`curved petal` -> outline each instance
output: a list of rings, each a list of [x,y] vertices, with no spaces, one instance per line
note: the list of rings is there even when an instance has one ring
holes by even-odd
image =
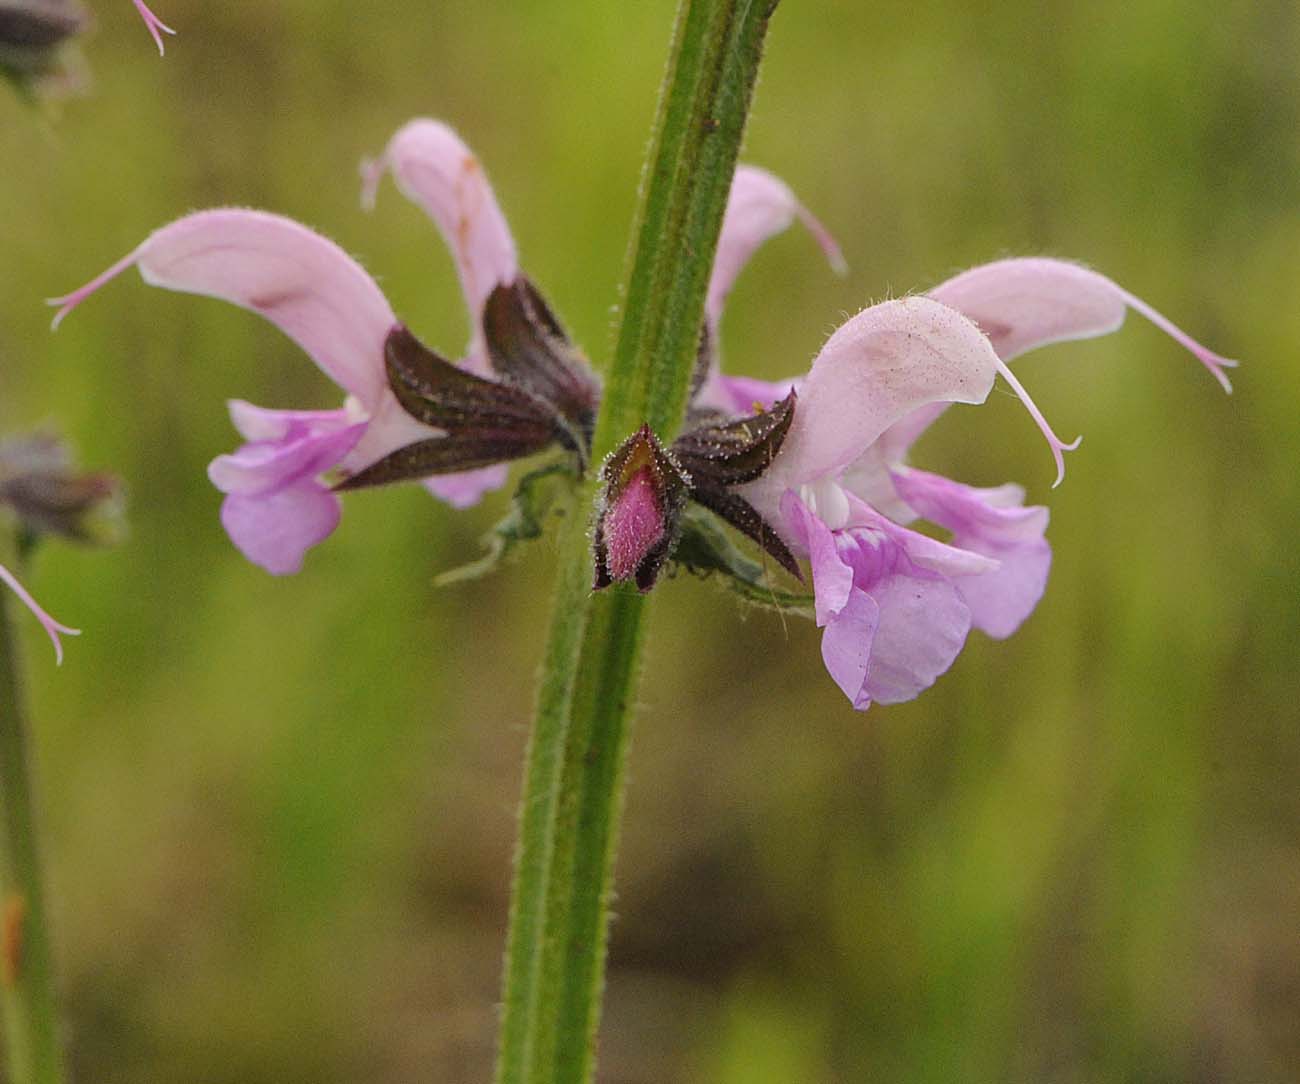
[[[767,170],[742,164],[735,171],[722,226],[706,299],[706,314],[710,323],[716,325],[726,298],[740,272],[759,247],[767,240],[786,229],[798,218],[815,238],[836,273],[843,274],[847,267],[840,249],[825,227],[803,207],[786,184]]]
[[[849,529],[866,527],[879,538],[887,539],[892,549],[892,559],[883,566],[890,569],[898,567],[905,561],[920,569],[947,577],[970,577],[983,575],[995,570],[999,564],[996,559],[973,550],[943,543],[924,534],[896,524],[851,494],[848,498],[849,510],[848,525]]]
[[[848,468],[894,422],[916,408],[935,401],[981,403],[988,396],[999,362],[986,337],[964,316],[928,298],[913,297],[881,303],[853,316],[824,345],[801,388],[795,417],[779,454],[766,474],[746,489],[745,496],[762,511],[778,505],[780,492]]]
[[[43,609],[10,571],[0,563],[0,581],[7,585],[39,621],[53,643],[57,663],[61,664],[63,660],[63,650],[60,635],[80,635],[80,630],[66,626],[56,620]]]
[[[341,425],[298,422],[277,439],[258,440],[247,443],[234,452],[214,458],[208,469],[209,478],[218,489],[226,493],[247,496],[267,495],[315,477],[341,462],[362,437],[368,425],[364,422]]]
[[[147,283],[173,290],[220,298],[265,316],[301,346],[331,378],[371,410],[387,388],[383,362],[385,338],[397,320],[374,280],[337,245],[302,225],[281,216],[252,210],[219,209],[194,213],[157,230],[132,253],[79,290],[50,302],[61,307],[54,319],[55,326],[88,295],[134,264]]]
[[[888,704],[912,700],[948,670],[963,647],[971,622],[970,611],[955,583],[940,575],[914,572],[890,576],[868,591],[879,609],[879,618],[872,644],[870,664],[864,691],[873,701]]]
[[[1033,610],[1044,593],[1051,563],[1051,549],[1044,536],[1050,515],[1043,506],[1023,507],[1023,491],[1017,485],[979,490],[920,470],[908,469],[894,473],[894,483],[899,494],[921,516],[953,532],[953,545],[998,560],[996,569],[963,579],[959,587],[971,611],[973,625],[995,638],[1010,637]]]
[[[817,241],[837,275],[846,272],[846,265],[837,243],[821,223],[804,208],[787,185],[771,173],[757,167],[742,165],[735,170],[708,288],[705,313],[713,347],[709,361],[709,371],[695,398],[696,404],[732,413],[747,413],[755,400],[784,398],[793,380],[773,384],[748,378],[722,376],[718,363],[717,326],[725,301],[740,272],[762,244],[791,225],[798,218]]]
[[[857,710],[865,710],[871,704],[871,695],[867,692],[868,678],[871,668],[874,639],[880,620],[880,610],[874,599],[863,591],[854,588],[839,614],[826,626],[821,643],[822,658],[827,671]]]
[[[782,517],[796,546],[809,554],[813,578],[816,624],[825,626],[848,605],[854,581],[853,570],[838,553],[833,532],[793,491],[787,491],[781,501]]]
[[[261,407],[243,400],[228,400],[227,407],[233,426],[247,441],[283,440],[293,429],[305,426],[317,431],[335,430],[355,422],[364,420],[364,416],[344,408],[332,410],[304,411]]]
[[[252,496],[228,494],[222,504],[221,521],[231,539],[247,559],[274,575],[288,575],[300,571],[306,550],[325,539],[337,527],[341,514],[341,505],[338,497],[326,487],[311,478],[268,494]]]
[[[1101,336],[1118,330],[1131,307],[1185,347],[1204,364],[1228,392],[1232,389],[1224,369],[1236,366],[1237,362],[1217,355],[1186,334],[1150,306],[1099,273],[1067,261],[1044,258],[1020,258],[997,261],[968,270],[930,290],[930,296],[962,312],[981,327],[1004,362],[1023,353],[1052,343]],[[900,421],[884,438],[891,459],[897,460],[945,408],[933,404]]]
[[[481,344],[480,317],[486,300],[495,286],[513,281],[518,272],[517,254],[512,236],[480,162],[450,127],[435,120],[419,119],[409,122],[394,135],[379,158],[363,163],[363,206],[373,207],[376,190],[385,170],[390,170],[400,190],[432,218],[453,253],[473,326],[474,353]]]
[[[872,702],[895,703],[914,698],[947,670],[963,646],[971,623],[970,609],[947,569],[963,577],[974,571],[997,567],[995,562],[948,547],[882,521],[868,526],[850,526],[833,533],[840,559],[852,570],[852,588],[841,611],[832,617],[823,640],[823,658],[836,681],[860,711]]]

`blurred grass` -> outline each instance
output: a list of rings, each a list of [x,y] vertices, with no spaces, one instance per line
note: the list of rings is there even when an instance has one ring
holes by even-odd
[[[805,236],[778,238],[740,282],[723,327],[729,368],[774,378],[801,369],[845,313],[1003,253],[1050,253],[1089,261],[1244,364],[1230,400],[1175,346],[1136,319],[1116,337],[1047,350],[1022,372],[1061,433],[1087,437],[1051,501],[1056,562],[1046,600],[1010,642],[973,639],[953,670],[917,703],[854,715],[821,670],[816,630],[748,611],[689,579],[661,586],[631,772],[601,1079],[613,1082],[1061,1081],[1284,1082],[1300,1063],[1300,712],[1297,701],[1300,337],[1300,16],[1283,0],[903,4],[831,0],[780,8],[745,157],[779,172],[840,238],[853,271],[834,280]],[[86,629],[61,672],[28,627],[70,1046],[81,1080],[231,1082],[478,1080],[488,1077],[517,782],[549,592],[550,551],[483,583],[435,592],[433,575],[470,557],[506,498],[455,515],[412,490],[350,496],[342,528],[295,579],[273,580],[241,560],[220,532],[205,463],[234,445],[221,402],[232,395],[283,406],[333,405],[338,394],[283,337],[236,309],[118,281],[50,337],[41,298],[73,288],[180,213],[216,202],[265,206],[319,227],[362,258],[416,331],[453,352],[467,334],[450,261],[421,215],[387,187],[373,216],[358,211],[356,163],[413,114],[455,123],[487,165],[530,272],[598,363],[606,358],[635,189],[673,4],[390,4],[368,11],[334,0],[228,5],[171,0],[162,14],[181,31],[161,63],[129,12],[103,1],[88,52],[98,85],[47,129],[8,96],[0,108],[0,426],[58,423],[91,466],[116,468],[130,485],[132,538],[111,553],[47,548],[30,580],[52,612]],[[1045,501],[1051,462],[1016,405],[1000,395],[986,409],[953,411],[919,449],[920,462],[977,484],[1019,479]]]

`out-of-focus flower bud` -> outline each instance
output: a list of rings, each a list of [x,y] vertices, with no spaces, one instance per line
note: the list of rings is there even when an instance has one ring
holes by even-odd
[[[0,442],[0,504],[14,516],[24,534],[32,538],[47,534],[86,544],[108,544],[118,540],[123,532],[119,481],[114,476],[101,472],[81,472],[74,467],[67,446],[51,433],[39,432]]]

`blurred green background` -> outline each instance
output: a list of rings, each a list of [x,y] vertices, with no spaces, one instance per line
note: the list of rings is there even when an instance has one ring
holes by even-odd
[[[1116,337],[1047,349],[1018,370],[1062,435],[1087,437],[1051,501],[1056,562],[1046,599],[1007,643],[974,636],[951,672],[916,703],[854,714],[821,668],[816,629],[743,608],[713,586],[682,578],[659,586],[632,757],[600,1068],[604,1084],[1022,1081],[1278,1082],[1300,1080],[1300,469],[1300,16],[1291,0],[1108,0],[994,4],[786,0],[777,14],[744,158],[781,174],[842,241],[852,272],[835,280],[808,238],[792,230],[765,249],[737,288],[722,330],[729,369],[774,377],[802,370],[830,329],[867,301],[932,285],[954,270],[1006,254],[1070,255],[1110,274],[1218,350],[1245,360],[1231,399],[1178,347],[1136,317]],[[131,538],[115,551],[46,546],[27,579],[54,614],[85,629],[59,672],[35,624],[24,618],[69,1046],[79,1081],[220,1084],[488,1080],[518,781],[554,561],[546,542],[494,579],[439,591],[434,574],[471,558],[508,498],[457,515],[413,488],[349,495],[342,528],[293,579],[273,579],[241,559],[221,532],[206,462],[235,445],[222,400],[236,396],[273,406],[335,406],[338,392],[277,331],[233,307],[117,281],[51,336],[42,299],[78,285],[182,212],[223,202],[275,209],[321,229],[360,256],[425,340],[454,354],[467,332],[450,258],[420,213],[387,185],[372,216],[359,211],[357,162],[413,115],[454,123],[486,164],[531,273],[599,365],[608,357],[630,217],[673,15],[673,3],[157,2],[180,32],[161,61],[125,1],[97,0],[98,31],[84,45],[96,84],[49,124],[0,94],[0,429],[56,423],[90,466],[116,469],[129,484]],[[917,462],[981,485],[1017,479],[1047,501],[1051,459],[1017,404],[1001,392],[987,408],[952,410],[918,449]]]

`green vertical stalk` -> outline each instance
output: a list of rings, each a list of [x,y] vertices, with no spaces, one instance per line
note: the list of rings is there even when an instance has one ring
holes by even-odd
[[[587,525],[579,516],[564,529],[558,585],[525,776],[503,995],[504,1007],[496,1081],[500,1084],[587,1084],[593,1072],[595,1036],[603,990],[611,872],[622,805],[623,770],[647,599],[622,584],[592,597],[592,565]],[[597,463],[645,421],[668,442],[684,417],[697,350],[707,286],[774,0],[682,0],[634,228],[623,316],[593,442]],[[589,478],[583,508],[596,498],[597,484]]]
[[[0,998],[3,1002],[7,1078],[11,1084],[60,1084],[63,1076],[50,941],[44,906],[42,875],[35,820],[26,705],[19,648],[10,619],[11,593],[0,589]]]

